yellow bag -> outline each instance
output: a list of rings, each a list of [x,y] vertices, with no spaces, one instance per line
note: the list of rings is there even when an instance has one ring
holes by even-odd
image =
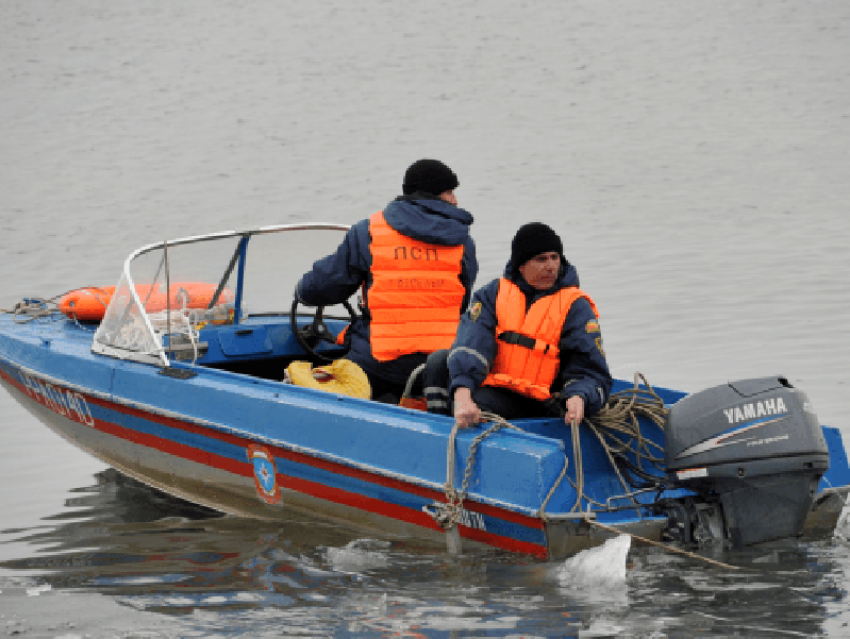
[[[310,362],[300,361],[293,361],[286,370],[288,377],[293,384],[306,387],[367,399],[371,399],[371,388],[367,377],[363,370],[351,360],[339,359],[327,366],[312,368]]]

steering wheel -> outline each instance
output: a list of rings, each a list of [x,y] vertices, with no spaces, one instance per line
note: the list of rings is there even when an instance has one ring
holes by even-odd
[[[336,337],[326,326],[323,317],[324,306],[318,306],[311,324],[298,329],[297,318],[297,309],[300,301],[294,299],[290,313],[290,322],[292,331],[298,343],[308,356],[324,363],[330,363],[348,353],[350,346],[350,334],[346,333],[342,349],[334,359],[320,353],[315,350],[322,341],[336,344]],[[353,323],[358,317],[350,303],[346,300],[342,304],[348,312]]]

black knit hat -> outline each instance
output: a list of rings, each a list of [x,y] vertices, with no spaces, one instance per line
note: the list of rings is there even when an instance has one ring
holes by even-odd
[[[563,257],[563,247],[560,237],[547,225],[536,221],[522,226],[517,232],[512,241],[511,264],[513,268],[517,269],[529,260],[538,255],[549,252],[556,252]]]
[[[438,160],[428,159],[421,159],[412,164],[405,173],[403,185],[403,194],[408,195],[418,191],[435,195],[458,188],[459,184],[456,174],[447,166]]]

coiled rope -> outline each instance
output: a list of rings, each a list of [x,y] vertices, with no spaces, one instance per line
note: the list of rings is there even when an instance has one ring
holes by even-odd
[[[630,493],[630,489],[615,460],[615,455],[624,456],[628,452],[634,456],[639,471],[647,471],[649,466],[663,470],[663,448],[643,435],[639,420],[641,416],[648,418],[662,431],[669,411],[661,397],[656,393],[643,374],[635,372],[633,388],[614,393],[600,411],[591,418],[586,418],[584,422],[599,441],[609,461],[626,493]],[[580,472],[581,468],[578,461],[576,481],[573,485],[577,493],[577,499],[572,511],[579,510],[582,499],[598,507],[605,506],[583,494],[583,478]],[[581,455],[581,449],[578,443],[577,428],[574,428],[573,442],[575,455],[578,460]],[[632,496],[631,501],[636,506],[640,506]]]

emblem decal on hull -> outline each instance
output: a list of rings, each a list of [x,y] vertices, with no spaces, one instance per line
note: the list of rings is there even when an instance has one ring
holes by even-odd
[[[259,495],[266,502],[270,504],[276,504],[281,502],[281,494],[277,482],[274,458],[269,450],[263,446],[253,444],[248,447],[247,453],[249,460],[253,463],[255,484]]]

